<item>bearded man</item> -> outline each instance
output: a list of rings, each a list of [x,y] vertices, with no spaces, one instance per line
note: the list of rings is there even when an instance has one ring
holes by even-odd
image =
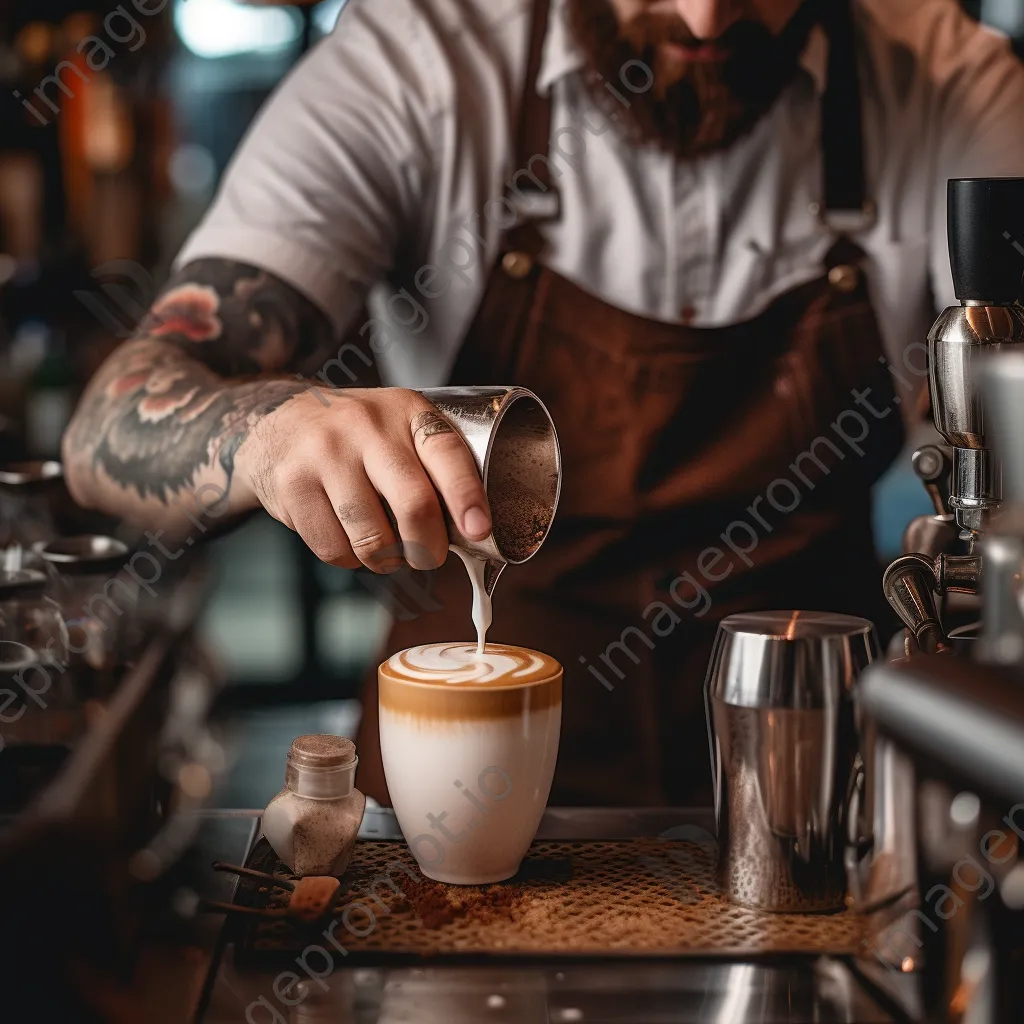
[[[523,384],[544,400],[560,433],[564,472],[560,510],[540,555],[501,577],[489,639],[545,650],[565,666],[563,734],[552,799],[555,804],[679,804],[703,798],[709,778],[702,686],[716,621],[738,610],[793,607],[862,614],[889,628],[871,532],[870,487],[902,447],[903,421],[925,379],[920,349],[936,307],[953,300],[944,233],[947,178],[1024,174],[1024,71],[1005,40],[974,23],[950,0],[350,0],[333,34],[309,54],[268,103],[233,161],[210,213],[179,254],[174,277],[137,334],[102,367],[77,412],[64,444],[69,484],[78,500],[162,528],[207,485],[226,492],[230,516],[263,507],[333,566],[436,569],[448,554],[444,507],[468,539],[490,534],[488,499],[465,443],[413,388],[452,384]],[[469,633],[469,585],[455,559],[435,570],[433,611],[393,625],[385,652]],[[387,802],[376,738],[376,693],[369,682],[360,742],[362,790]]]

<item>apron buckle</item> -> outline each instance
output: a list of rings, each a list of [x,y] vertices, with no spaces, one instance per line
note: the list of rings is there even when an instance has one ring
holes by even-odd
[[[811,203],[809,208],[812,215],[817,217],[824,226],[836,235],[851,235],[868,231],[876,225],[878,217],[876,204],[871,200],[866,200],[860,209],[827,209],[817,202]]]

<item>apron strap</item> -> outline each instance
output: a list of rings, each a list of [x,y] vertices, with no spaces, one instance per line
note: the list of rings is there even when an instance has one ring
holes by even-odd
[[[534,0],[532,7],[528,57],[517,128],[512,182],[506,189],[506,198],[517,212],[517,222],[507,233],[505,248],[526,254],[532,260],[539,256],[544,247],[543,237],[537,227],[538,222],[557,219],[561,216],[560,195],[552,180],[549,159],[552,113],[552,93],[542,94],[537,89],[550,17],[551,0]]]
[[[552,111],[551,93],[541,94],[537,88],[549,24],[551,0],[534,0],[533,6],[526,74],[520,108],[515,156],[517,169],[524,168],[531,171],[541,183],[543,193],[552,188],[550,168],[546,160],[536,160],[531,167],[530,161],[539,155],[547,156],[549,152]]]
[[[851,0],[820,3],[821,20],[829,41],[827,84],[822,98],[821,121],[821,138],[824,178],[824,189],[821,216],[824,223],[841,236],[870,228],[876,220],[876,205],[867,197],[861,90],[857,64],[856,38]]]

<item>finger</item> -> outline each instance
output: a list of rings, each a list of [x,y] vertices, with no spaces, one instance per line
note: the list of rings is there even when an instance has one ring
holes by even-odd
[[[351,550],[363,565],[376,572],[387,573],[397,570],[404,564],[397,538],[384,510],[379,496],[368,478],[363,475],[347,485],[329,480],[326,487],[327,495],[346,534]]]
[[[286,520],[318,558],[329,564],[348,569],[357,568],[362,564],[353,552],[345,530],[338,518],[326,491],[317,485],[307,490],[289,493],[284,502]]]
[[[489,507],[484,486],[469,447],[451,423],[433,406],[414,414],[410,424],[417,455],[441,497],[452,518],[467,539],[482,540],[490,534],[492,528]]]
[[[370,483],[386,500],[397,522],[405,559],[414,569],[432,569],[442,564],[447,556],[448,536],[439,499],[429,478],[411,446],[398,445],[390,447],[376,447],[366,456],[365,467]]]

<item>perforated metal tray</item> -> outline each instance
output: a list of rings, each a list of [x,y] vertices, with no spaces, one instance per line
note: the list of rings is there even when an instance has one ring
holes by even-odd
[[[343,882],[332,934],[351,956],[375,958],[386,954],[425,957],[480,955],[579,956],[637,954],[652,956],[701,955],[739,957],[785,954],[851,955],[862,951],[863,918],[848,912],[831,915],[769,914],[728,903],[715,886],[714,847],[660,838],[639,838],[616,841],[537,841],[517,877],[499,885],[479,887],[450,886],[424,879],[403,842],[360,841]],[[249,918],[239,941],[239,955],[257,958],[296,956],[313,941],[323,943],[324,923],[315,928]],[[251,907],[282,907],[287,899],[287,890],[243,878],[236,891],[236,902]],[[248,858],[248,866],[292,878],[265,841],[261,839]]]

